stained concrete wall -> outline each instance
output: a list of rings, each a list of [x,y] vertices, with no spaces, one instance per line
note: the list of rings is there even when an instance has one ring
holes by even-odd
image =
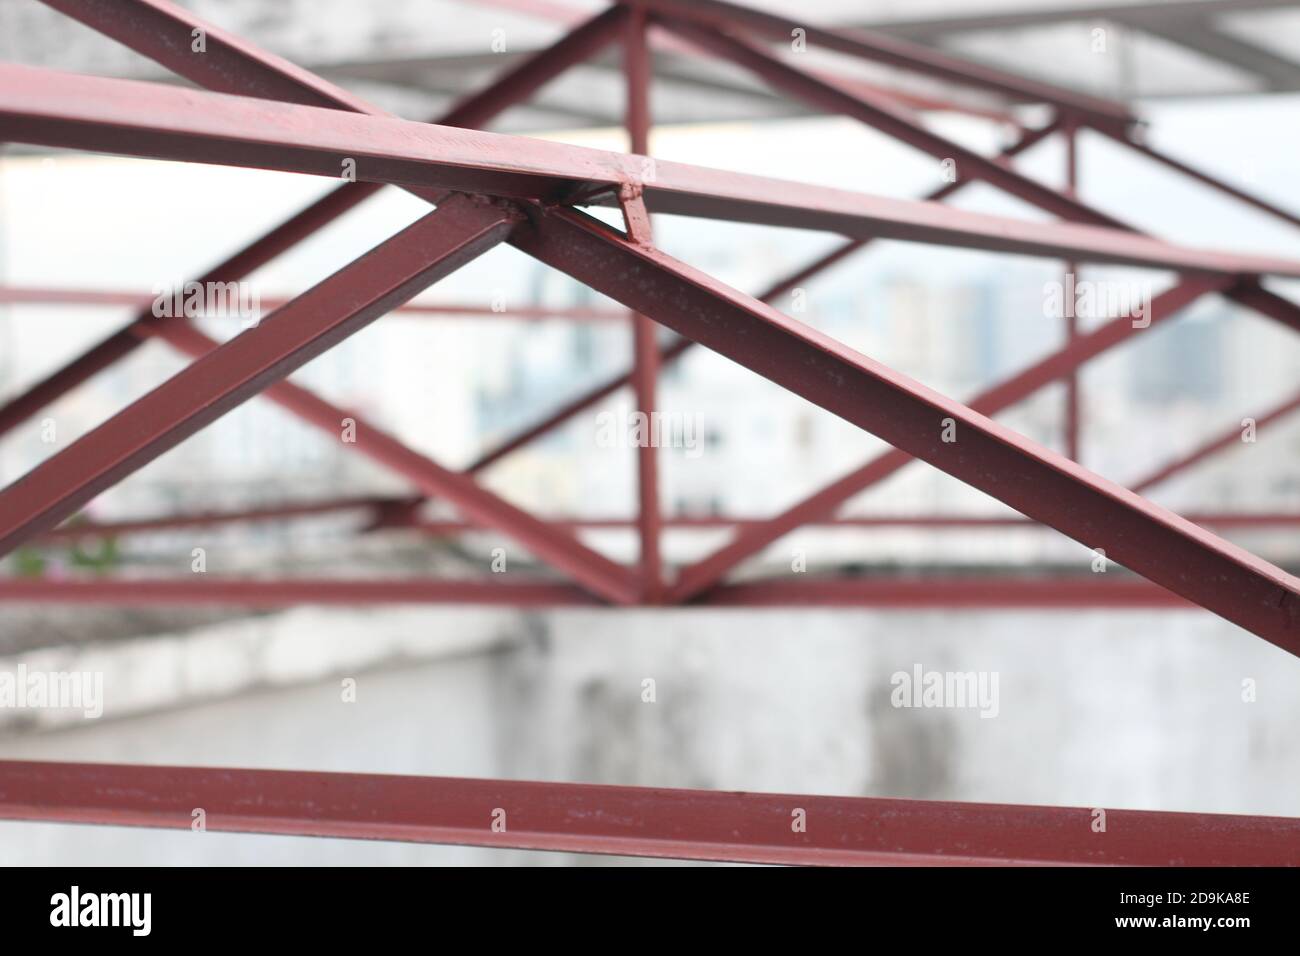
[[[1300,815],[1300,661],[1202,612],[953,613],[699,610],[639,611],[568,610],[542,614],[393,609],[368,612],[299,612],[270,619],[262,635],[244,636],[248,672],[207,703],[122,715],[138,690],[141,655],[106,664],[106,716],[51,731],[11,732],[0,740],[5,758],[166,763],[426,774],[959,800],[1289,815]],[[548,854],[274,837],[0,823],[0,860],[6,863],[302,863],[568,863],[580,858]],[[925,670],[998,672],[998,715],[983,719],[976,709],[904,709],[891,706],[891,676],[920,664]],[[347,675],[357,679],[357,702],[343,703],[339,682]],[[1255,680],[1256,700],[1243,701],[1242,681]],[[654,679],[655,702],[643,701],[644,680]],[[166,684],[166,669],[153,669],[151,680]]]

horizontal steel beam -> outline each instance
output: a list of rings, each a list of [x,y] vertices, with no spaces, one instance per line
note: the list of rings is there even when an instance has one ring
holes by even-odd
[[[915,456],[1091,548],[1103,548],[1109,558],[1291,652],[1300,656],[1300,580],[1289,574],[1049,450],[657,250],[630,242],[598,221],[572,210],[552,210],[515,231],[512,244],[538,259],[877,436],[903,452]]]
[[[808,522],[806,526],[822,528],[920,528],[928,530],[968,530],[1018,528],[1025,529],[1048,529],[1044,525],[1019,516],[913,515],[854,515],[820,519]],[[1266,529],[1270,527],[1282,528],[1300,524],[1300,513],[1194,512],[1181,515],[1192,523],[1209,527]],[[698,530],[766,528],[770,518],[749,517],[707,516],[703,517],[667,517],[664,522],[666,528],[673,530]],[[415,528],[429,534],[448,535],[471,533],[479,529],[467,522],[430,519],[414,519],[393,525]],[[590,519],[552,519],[549,523],[571,530],[616,530],[630,527],[631,518],[594,518]]]
[[[317,516],[349,511],[377,512],[394,502],[401,500],[376,496],[356,496],[321,501],[259,506],[230,511],[204,511],[107,522],[77,521],[67,522],[40,535],[36,540],[45,543],[163,532],[174,530],[262,521],[274,521]]]
[[[460,520],[418,518],[417,512],[423,498],[359,497],[249,508],[225,512],[207,511],[123,520],[66,523],[40,536],[36,541],[49,543],[157,533],[200,527],[213,527],[261,521],[277,521],[350,511],[375,512],[372,528],[404,528],[438,536],[450,536],[494,530],[489,526]],[[1022,517],[959,515],[867,515],[821,519],[808,522],[808,526],[827,528],[920,528],[930,530],[969,530],[1014,528],[1041,529],[1046,526]],[[1267,529],[1300,525],[1300,513],[1250,512],[1183,513],[1184,519],[1205,527]],[[770,518],[714,516],[681,516],[664,518],[665,529],[694,531],[766,529]],[[546,525],[568,532],[629,529],[636,523],[633,518],[544,518]]]
[[[581,321],[627,321],[626,311],[589,307],[555,307],[540,305],[504,305],[499,309],[489,305],[473,303],[441,303],[411,302],[395,308],[390,314],[404,316],[460,318],[484,318],[504,320],[536,320],[559,319]],[[125,307],[149,311],[158,298],[154,295],[119,291],[0,285],[0,305]],[[291,301],[292,295],[258,295],[257,303],[264,312],[278,308]],[[210,317],[201,311],[197,317],[221,319],[245,317],[219,314]]]
[[[195,809],[202,809],[208,830],[774,864],[815,865],[929,864],[934,865],[1029,864],[1111,865],[1289,865],[1300,861],[1300,819],[1106,809],[1106,831],[1094,832],[1094,809],[612,786],[481,779],[193,767],[0,761],[0,819],[192,829]]]
[[[76,605],[125,607],[202,606],[267,609],[310,605],[333,606],[359,606],[401,604],[480,605],[506,607],[548,607],[600,605],[601,600],[585,589],[563,582],[532,580],[513,573],[509,575],[488,575],[479,579],[364,579],[308,578],[275,580],[194,575],[184,579],[99,578],[83,580],[59,580],[39,578],[0,578],[0,603]]]
[[[1300,261],[1186,248],[1125,231],[1081,223],[1032,222],[959,210],[931,203],[919,203],[572,146],[566,144],[131,81],[93,78],[22,66],[0,65],[0,139],[155,158],[282,170],[338,178],[345,159],[355,159],[357,179],[435,190],[446,189],[555,203],[579,202],[615,206],[620,185],[640,185],[648,211],[837,232],[851,238],[888,238],[1048,257],[1215,274],[1300,276]]]
[[[473,579],[350,579],[342,578],[240,579],[200,575],[179,579],[105,578],[83,579],[0,578],[0,603],[103,607],[208,606],[267,609],[312,605],[353,607],[413,604],[508,607],[592,606],[601,603],[587,591],[568,584],[523,578],[514,574]],[[960,609],[966,610],[1099,608],[1122,609],[1197,609],[1193,604],[1154,584],[1115,573],[1090,575],[1086,578],[1027,576],[973,572],[965,575],[930,575],[914,577],[824,577],[807,575],[726,585],[708,591],[693,602],[697,606],[746,607],[829,607],[891,610]]]
[[[809,48],[818,48],[907,70],[963,86],[988,90],[1018,101],[1049,104],[1068,114],[1087,117],[1102,126],[1124,126],[1136,119],[1123,104],[1036,81],[981,64],[957,59],[937,50],[881,34],[860,30],[831,30],[812,25],[803,18],[795,19],[718,0],[633,0],[650,11],[686,19],[715,30],[743,30],[787,44],[797,35],[803,35]]]

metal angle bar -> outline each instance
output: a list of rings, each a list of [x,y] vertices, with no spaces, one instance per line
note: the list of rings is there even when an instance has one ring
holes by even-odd
[[[648,211],[838,232],[850,238],[880,237],[1041,256],[1196,272],[1300,277],[1300,263],[1290,260],[1186,248],[1134,233],[1082,223],[1033,222],[663,161],[644,171],[639,158],[559,143],[129,81],[84,77],[29,67],[0,65],[0,135],[9,140],[142,156],[337,176],[344,158],[356,159],[358,179],[432,189],[449,189],[550,202],[569,202],[581,194],[592,204],[616,205],[622,185],[640,186]]]
[[[259,521],[274,521],[351,511],[376,511],[372,529],[409,529],[436,536],[450,536],[484,532],[491,527],[460,519],[423,519],[414,514],[425,499],[376,496],[282,505],[225,512],[208,511],[105,522],[66,523],[36,538],[40,544],[165,532],[184,528],[213,527]],[[853,515],[812,520],[807,525],[833,529],[917,527],[935,530],[965,530],[1012,528],[1043,530],[1046,526],[1019,516],[931,515]],[[1288,527],[1300,524],[1300,514],[1269,512],[1190,512],[1182,515],[1189,522],[1208,527],[1263,529]],[[662,526],[669,530],[706,531],[725,528],[739,530],[766,528],[769,518],[730,516],[676,516],[663,518]],[[619,530],[636,528],[635,518],[546,518],[547,525],[571,533],[592,530]]]
[[[819,109],[853,118],[937,159],[954,161],[958,176],[973,176],[994,185],[1010,194],[1071,221],[1120,228],[1124,225],[1114,218],[1076,202],[1072,198],[1016,172],[1007,166],[929,130],[910,115],[886,104],[874,103],[796,68],[766,51],[730,36],[674,19],[664,19],[659,22],[694,43],[752,72],[769,85]]]
[[[1014,528],[1047,530],[1047,526],[1019,516],[939,515],[902,514],[898,515],[850,515],[812,520],[806,524],[826,528],[886,528],[897,527],[966,530],[989,528]],[[1193,512],[1182,515],[1187,521],[1204,526],[1252,528],[1285,527],[1300,523],[1300,513],[1260,512]],[[664,518],[664,527],[674,530],[742,529],[766,527],[770,518],[714,515],[710,516],[673,516]],[[451,535],[471,533],[481,530],[471,523],[458,520],[423,519],[412,516],[389,526],[414,529],[433,535]],[[549,523],[570,530],[614,530],[634,527],[635,521],[629,518],[550,518]],[[82,525],[83,529],[95,530],[98,525]]]
[[[573,585],[511,576],[509,583],[499,583],[501,576],[467,579],[230,578],[207,575],[186,578],[0,579],[0,603],[104,607],[141,607],[206,606],[267,609],[307,606],[459,605],[526,608],[543,607],[597,606],[602,603],[588,591]],[[816,607],[891,610],[957,609],[967,610],[1093,608],[1124,609],[1198,609],[1196,605],[1150,582],[1113,575],[1089,575],[1086,579],[1063,577],[1029,577],[970,573],[905,578],[885,577],[808,577],[767,579],[724,585],[706,593],[695,605],[714,607]]]
[[[896,579],[873,577],[812,577],[805,575],[740,582],[709,591],[702,602],[706,606],[864,608],[890,610],[959,609],[968,610],[1104,608],[1111,609],[1183,609],[1199,611],[1195,604],[1145,580],[1097,574],[1080,577],[1015,577],[976,574],[923,576]]]
[[[33,470],[0,494],[0,554],[7,553],[24,540],[57,524],[96,494],[253,395],[473,258],[502,241],[518,220],[517,212],[467,198],[455,198],[327,279],[259,324],[212,352]],[[167,319],[153,322],[160,330],[166,327]]]
[[[1300,64],[1260,45],[1223,32],[1212,18],[1205,16],[1176,18],[1163,10],[1156,16],[1146,11],[1131,13],[1118,6],[1112,16],[1116,22],[1135,28],[1239,71],[1247,73],[1260,82],[1266,92],[1291,92],[1300,87]]]
[[[1063,112],[1088,117],[1099,124],[1123,126],[1135,120],[1125,105],[1028,79],[979,64],[956,59],[933,49],[882,34],[858,30],[828,30],[773,14],[717,0],[634,0],[635,4],[657,13],[679,17],[718,30],[741,28],[787,44],[799,30],[809,45],[872,61],[886,64],[966,86],[987,89],[1016,100],[1051,104]]]
[[[283,58],[258,50],[246,41],[163,0],[42,0],[45,4],[156,61],[161,62],[185,60],[206,74],[203,85],[211,90],[332,109],[359,110],[365,105],[341,88]],[[202,49],[196,48],[196,30],[202,34]]]
[[[1065,382],[1064,447],[1067,458],[1081,463],[1081,379],[1076,369],[1067,375]],[[1067,195],[1072,199],[1077,199],[1079,192],[1079,146],[1078,127],[1069,123],[1063,130],[1065,150],[1065,186]],[[1079,336],[1079,324],[1076,309],[1072,307],[1065,309],[1065,329],[1067,341],[1072,342]],[[1074,283],[1079,267],[1078,263],[1067,261],[1064,265],[1063,283],[1069,283],[1068,288],[1075,289]]]
[[[349,607],[397,604],[441,604],[525,607],[605,606],[589,589],[563,582],[530,579],[513,573],[509,575],[488,575],[474,579],[391,579],[301,578],[294,579],[238,578],[194,575],[184,579],[99,578],[78,580],[12,578],[0,579],[0,602],[120,607],[205,606],[269,609],[312,605]]]
[[[1193,450],[1169,462],[1131,486],[1131,490],[1138,493],[1163,482],[1223,450],[1242,443],[1242,427],[1234,427],[1202,444]],[[1259,429],[1300,409],[1300,391],[1285,401],[1266,412],[1254,417],[1255,428]]]
[[[204,807],[208,830],[448,844],[774,864],[841,865],[867,864],[1286,865],[1300,860],[1300,819],[1107,809],[1107,833],[1093,833],[1093,809],[821,796],[327,772],[5,761],[0,762],[0,819],[191,829],[193,808]],[[801,810],[806,828],[791,826]]]
[[[1149,146],[1135,141],[1130,136],[1122,135],[1107,127],[1102,127],[1095,130],[1147,158],[1162,164],[1194,180],[1295,226],[1300,226],[1300,217],[1261,198],[1229,184]]]
[[[1255,311],[1300,333],[1300,306],[1283,297],[1264,288],[1257,280],[1243,280],[1227,293],[1228,297],[1238,304]]]
[[[644,601],[657,604],[663,593],[663,570],[660,538],[662,527],[657,443],[651,434],[637,448],[637,495],[640,554],[639,559]],[[626,90],[626,126],[630,153],[648,158],[651,121],[649,97],[653,70],[647,34],[647,18],[643,10],[631,9],[625,26],[623,46],[623,62]],[[633,313],[631,317],[633,344],[632,384],[638,412],[649,422],[654,421],[659,375],[658,325],[649,318]],[[627,186],[620,197],[627,235],[635,241],[651,242],[652,226],[639,189]]]
[[[1115,561],[1293,653],[1300,656],[1300,580],[1291,575],[1002,426],[693,269],[656,250],[633,244],[592,218],[571,210],[552,210],[516,230],[514,246],[879,437],[1089,547],[1101,548]],[[955,429],[955,440],[944,441],[945,428]]]
[[[459,318],[487,318],[507,321],[521,319],[533,320],[558,319],[585,321],[624,321],[624,311],[589,307],[511,306],[499,312],[491,306],[467,303],[434,303],[413,301],[393,310],[393,315]],[[158,297],[151,294],[102,290],[0,285],[0,304],[32,305],[36,306],[61,305],[150,309]],[[291,300],[292,295],[259,295],[258,305],[265,310],[277,308]],[[229,318],[233,316],[201,314],[205,318]]]
[[[549,47],[510,70],[486,89],[467,97],[436,120],[446,126],[480,126],[616,38],[626,13],[615,7],[581,25]],[[157,2],[140,7],[144,20],[151,23],[154,31],[115,30],[114,36],[193,81],[225,88],[231,77],[264,74],[271,65],[282,66],[285,62],[269,55],[246,70],[239,68],[243,60],[256,60],[264,54],[244,43],[215,47],[215,56],[191,54],[191,31],[207,27],[187,11],[166,4],[165,16]],[[382,184],[361,181],[343,184],[205,273],[199,283],[235,281],[260,267],[335,220],[382,188]],[[0,436],[6,433],[70,390],[134,350],[143,339],[136,334],[151,315],[146,310],[131,324],[0,407]],[[116,0],[91,4],[62,3],[60,9],[93,27],[126,15],[137,0]],[[302,86],[294,101],[312,100],[330,86],[312,83],[310,75],[297,70],[292,81]],[[340,108],[347,102],[360,109],[364,104],[344,98],[337,101]],[[169,30],[167,42],[157,42],[159,29]]]
[[[43,543],[163,532],[185,528],[208,527],[259,521],[274,521],[352,511],[377,511],[396,499],[373,496],[359,496],[311,502],[254,507],[222,512],[209,511],[107,522],[66,523],[40,535],[35,541]]]
[[[806,522],[828,518],[846,501],[891,476],[914,459],[909,453],[894,447],[772,517],[765,525],[743,530],[731,542],[714,553],[682,569],[671,593],[679,600],[685,600],[716,584],[732,569]],[[1075,370],[1086,362],[1132,338],[1139,330],[1130,319],[1119,317],[1078,338],[1007,379],[988,388],[967,403],[972,411],[991,416],[1034,394],[1038,390]],[[1223,288],[1207,282],[1186,281],[1156,297],[1151,304],[1149,328],[1166,321],[1203,294]]]

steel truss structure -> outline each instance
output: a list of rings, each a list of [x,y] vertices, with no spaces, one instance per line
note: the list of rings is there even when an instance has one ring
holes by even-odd
[[[1125,489],[1078,465],[1079,368],[1143,331],[1123,315],[1085,332],[1070,325],[1065,346],[963,403],[952,400],[782,314],[769,303],[880,237],[1030,255],[1076,263],[1116,263],[1171,271],[1179,279],[1152,302],[1149,328],[1214,293],[1300,332],[1300,308],[1260,284],[1267,276],[1300,277],[1300,261],[1193,249],[1144,234],[1081,201],[1074,192],[1075,135],[1087,128],[1295,225],[1300,218],[1165,156],[1141,141],[1139,120],[1123,105],[1026,80],[879,34],[829,31],[716,0],[623,0],[427,124],[386,116],[349,93],[162,0],[48,0],[44,2],[163,65],[203,90],[0,65],[0,141],[336,177],[347,158],[357,176],[209,270],[198,282],[234,282],[307,238],[388,184],[428,201],[433,211],[304,293],[281,302],[261,324],[218,344],[184,318],[159,319],[143,308],[133,322],[0,407],[0,435],[154,338],[194,359],[189,366],[0,492],[0,556],[33,539],[134,532],[365,509],[373,527],[409,527],[450,535],[484,527],[505,534],[569,580],[201,580],[0,581],[0,600],[107,604],[216,603],[266,607],[298,603],[475,602],[521,606],[713,604],[727,606],[1007,607],[1201,607],[1300,656],[1300,580],[1208,531],[1208,527],[1295,525],[1300,515],[1176,515],[1137,495],[1230,445],[1238,433],[1221,436]],[[1114,811],[1107,839],[1095,840],[1087,810],[338,774],[0,762],[0,818],[189,827],[192,807],[206,807],[209,828],[762,862],[1294,863],[1300,860],[1300,820]],[[486,489],[476,475],[619,389],[631,387],[639,410],[653,412],[659,370],[701,344],[890,443],[889,450],[776,516],[733,521],[734,538],[713,554],[679,569],[666,569],[659,545],[665,528],[706,525],[661,514],[655,448],[638,448],[639,512],[624,523],[638,532],[641,558],[632,567],[615,562],[580,540],[581,521],[544,521]],[[457,472],[290,380],[293,371],[385,314],[401,309],[440,278],[504,242],[630,309],[634,367],[563,406]],[[740,66],[814,110],[853,118],[939,160],[954,159],[962,176],[918,203],[649,159],[651,48],[663,39]],[[356,451],[406,479],[413,496],[291,503],[282,507],[61,527],[87,501],[257,394],[334,435],[344,417],[357,421]],[[1038,522],[1096,549],[1146,580],[800,579],[728,584],[731,570],[807,523],[977,528]],[[810,45],[1054,111],[992,159],[937,135],[917,119],[915,98],[801,69],[769,50],[800,28]],[[655,247],[650,224],[654,212],[825,231],[845,238],[832,252],[753,296],[733,289]],[[628,155],[479,131],[562,73],[610,46],[622,46],[627,85]],[[917,458],[1012,506],[1024,520],[945,517],[836,518],[837,507]],[[1057,454],[989,418],[1056,382],[1066,382],[1067,455]],[[962,211],[937,203],[978,180],[1057,217],[1036,223]],[[1018,172],[1010,160],[1053,135],[1068,142],[1070,190],[1056,191]],[[82,290],[0,289],[0,300],[135,304],[141,298]],[[430,498],[451,503],[459,519],[430,523],[418,510]],[[582,210],[596,205],[621,210],[624,228],[613,228]],[[1300,394],[1257,417],[1260,427],[1300,407]],[[568,318],[628,321],[626,314],[576,310]],[[490,828],[493,807],[509,808],[509,831]],[[789,824],[797,808],[817,822],[798,833]],[[659,325],[679,336],[661,346]]]

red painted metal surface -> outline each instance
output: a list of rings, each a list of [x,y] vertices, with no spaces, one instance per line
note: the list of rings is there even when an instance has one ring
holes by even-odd
[[[587,307],[553,307],[510,304],[502,311],[480,303],[445,303],[411,302],[391,310],[391,314],[414,317],[431,317],[518,320],[562,319],[576,321],[619,321],[625,318],[623,311]],[[99,290],[22,286],[0,286],[0,304],[99,306],[110,307],[119,306],[140,309],[151,308],[157,295]],[[258,302],[263,310],[278,308],[291,300],[291,295],[261,295]],[[221,319],[232,318],[227,315],[216,315],[209,318]]]
[[[1106,832],[1094,832],[1095,809],[606,786],[478,779],[190,767],[2,761],[0,765],[0,818],[191,829],[194,809],[203,808],[207,830],[368,839],[773,864],[838,865],[905,864],[942,865],[1017,864],[1123,865],[1282,865],[1300,863],[1300,819],[1106,809]]]
[[[299,504],[290,504],[224,511],[203,511],[107,522],[85,521],[68,522],[37,537],[37,542],[50,543],[169,532],[175,530],[263,521],[278,521],[346,512],[364,512],[372,516],[367,529],[406,528],[437,536],[454,536],[490,530],[488,526],[462,520],[423,519],[418,514],[423,497],[394,498],[360,496]],[[934,515],[856,515],[830,518],[807,523],[822,528],[921,528],[933,530],[1046,529],[1042,524],[1016,516]],[[1272,528],[1280,529],[1300,524],[1300,514],[1275,512],[1190,512],[1183,515],[1189,522],[1210,528],[1266,530]],[[662,527],[669,530],[702,531],[717,529],[747,530],[765,527],[770,519],[747,517],[705,516],[669,516],[662,519]],[[638,518],[549,519],[545,523],[570,533],[588,530],[610,530],[638,528]]]
[[[588,591],[572,585],[526,578],[526,573],[478,578],[430,579],[421,578],[364,580],[341,578],[266,579],[193,575],[185,578],[77,579],[12,578],[0,580],[0,602],[131,607],[154,606],[213,606],[270,609],[304,605],[355,606],[403,604],[439,604],[528,607],[592,606],[603,603]],[[826,578],[807,575],[725,585],[712,589],[690,603],[699,606],[738,607],[824,607],[886,610],[1125,609],[1196,609],[1194,604],[1148,582],[1111,573],[1072,578],[972,572],[968,575],[933,575],[918,577],[871,576]]]
[[[664,588],[661,542],[662,523],[659,474],[658,448],[654,441],[645,441],[636,448],[640,577],[642,584],[642,601],[653,604],[662,600]],[[652,65],[645,12],[635,8],[630,11],[625,31],[623,53],[627,95],[626,122],[630,154],[646,157],[650,155],[649,137],[651,124],[650,91],[652,76]],[[657,324],[646,316],[633,314],[631,319],[633,339],[633,365],[631,379],[637,412],[651,422],[658,406],[657,393],[660,367]],[[653,242],[652,225],[639,188],[628,185],[620,196],[626,234],[634,241],[649,243]]]
[[[1289,259],[1186,248],[1122,230],[1080,223],[1034,222],[664,161],[656,162],[649,178],[636,157],[545,141],[219,94],[195,92],[151,83],[83,77],[24,66],[0,65],[0,127],[8,140],[153,158],[270,169],[335,177],[344,158],[355,158],[357,180],[557,203],[581,196],[586,204],[616,205],[622,184],[639,185],[649,211],[834,232],[857,238],[889,238],[1057,258],[1219,274],[1300,277],[1300,263]]]

